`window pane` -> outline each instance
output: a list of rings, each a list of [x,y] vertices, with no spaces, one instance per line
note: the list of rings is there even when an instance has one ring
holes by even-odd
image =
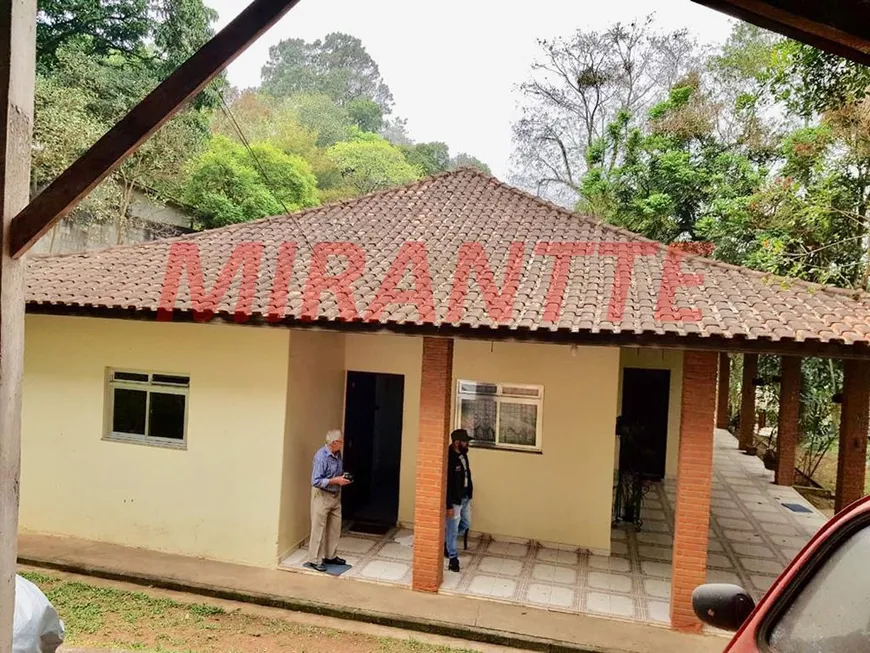
[[[186,395],[152,392],[150,408],[150,437],[165,438],[183,440],[184,434],[184,412],[186,400]]]
[[[482,395],[496,395],[499,387],[495,384],[471,382],[463,382],[461,385],[461,392],[466,393],[470,393]]]
[[[142,382],[146,383],[150,380],[148,374],[144,374],[127,372],[113,372],[113,379],[119,381],[125,381]]]
[[[495,432],[497,409],[495,400],[487,397],[479,398],[461,398],[461,413],[460,417],[461,427],[467,430],[471,437],[475,440],[486,442],[495,443]]]
[[[523,404],[504,401],[500,404],[499,443],[527,446],[536,446],[537,411],[538,407],[533,404]]]
[[[189,385],[189,377],[155,374],[152,378],[152,382],[156,384],[187,386]]]
[[[870,651],[870,582],[867,571],[867,562],[870,557],[870,528],[865,528],[843,543],[803,589],[772,631],[770,638],[771,647],[778,653],[858,653]]]
[[[116,388],[114,392],[114,397],[112,421],[112,431],[118,433],[145,435],[147,392],[143,390],[135,390]]]
[[[536,398],[539,397],[541,392],[539,388],[531,388],[512,386],[505,386],[503,389],[503,394],[507,396]]]

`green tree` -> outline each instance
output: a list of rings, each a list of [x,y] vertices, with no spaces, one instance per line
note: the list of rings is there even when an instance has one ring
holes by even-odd
[[[253,90],[248,90],[229,100],[231,113],[217,112],[212,127],[213,131],[236,141],[239,137],[236,122],[240,125],[249,141],[270,143],[288,154],[296,155],[308,162],[315,176],[322,201],[329,202],[354,196],[355,192],[345,184],[340,172],[321,144],[324,140],[331,144],[332,138],[322,139],[316,130],[302,124],[299,119],[298,105],[292,100],[279,100]],[[339,121],[333,137],[349,138],[353,126]],[[312,111],[308,122],[328,126],[337,124],[327,120],[328,116]]]
[[[487,174],[492,174],[489,166],[477,158],[465,153],[459,153],[450,161],[450,169],[454,169],[462,167],[473,167]]]
[[[61,58],[64,51],[76,50],[93,60],[111,59],[136,68],[145,68],[151,76],[150,84],[139,89],[137,95],[142,97],[170,74],[206,42],[214,33],[213,25],[219,15],[199,0],[40,0],[37,18],[37,65],[40,72],[49,73],[62,64]],[[225,86],[225,79],[222,75],[195,99],[195,108],[214,107],[219,103],[219,93]]]
[[[383,110],[376,102],[367,98],[358,98],[349,102],[346,107],[347,113],[352,123],[365,132],[378,133],[384,125]]]
[[[774,61],[764,69],[760,77],[772,99],[783,102],[791,113],[804,118],[813,117],[831,109],[835,109],[864,98],[870,85],[870,68],[789,39],[779,39],[776,44]]]
[[[354,124],[346,109],[336,104],[328,95],[321,93],[301,93],[287,99],[285,106],[293,111],[299,124],[317,133],[317,144],[322,147],[327,147],[341,141],[345,141],[352,137]]]
[[[382,138],[369,136],[350,142],[340,142],[329,148],[328,154],[339,170],[346,184],[352,188],[359,194],[365,194],[412,182],[421,178],[422,171],[408,163],[400,150]]]
[[[104,56],[117,52],[138,56],[143,56],[142,47],[152,24],[148,16],[148,0],[121,0],[113,2],[104,2],[100,0],[40,0],[37,15],[37,62],[43,70],[53,68],[58,62],[58,52],[68,45],[75,44],[86,48],[90,55]]]
[[[143,90],[156,83],[153,69],[146,63],[116,52],[104,57],[93,56],[85,49],[73,43],[57,52],[57,64],[48,72],[39,72],[36,83],[33,191],[38,191],[50,182],[103,134],[137,101]],[[100,185],[73,215],[73,219],[81,221],[115,220],[119,242],[125,238],[127,214],[135,190],[151,189],[159,198],[169,199],[177,197],[186,162],[201,149],[207,135],[208,116],[204,110],[187,109],[167,123]]]
[[[31,196],[40,192],[73,161],[86,151],[100,136],[105,130],[105,125],[95,118],[87,108],[93,99],[83,89],[62,85],[53,77],[37,74],[35,88],[35,104],[36,116],[32,143]],[[82,223],[99,222],[115,218],[121,201],[119,186],[109,181],[100,185],[84,199],[66,220]],[[54,239],[57,232],[56,226],[50,233],[49,253],[53,251]]]
[[[342,33],[330,33],[322,40],[307,42],[301,39],[287,39],[270,48],[269,59],[262,71],[263,81],[262,90],[277,97],[288,97],[302,93],[325,94],[340,106],[345,107],[355,100],[366,99],[375,102],[381,109],[383,114],[389,114],[393,101],[392,94],[382,78],[378,67],[358,38]]]
[[[217,13],[199,0],[40,0],[37,17],[37,60],[41,68],[49,69],[58,64],[58,53],[72,44],[84,49],[91,56],[101,57],[118,53],[153,62],[156,66],[166,64],[165,74],[171,72],[213,35],[212,25],[217,19]]]
[[[444,143],[440,142],[432,142],[430,143],[419,143],[400,147],[400,148],[409,164],[421,170],[424,176],[431,176],[449,169],[451,162],[448,146]]]
[[[219,227],[283,213],[317,205],[319,201],[315,178],[308,163],[297,156],[286,154],[273,145],[266,143],[252,144],[253,157],[245,147],[221,135],[215,135],[207,150],[193,163],[183,191],[183,200],[195,209],[197,215],[205,228]]]
[[[716,108],[702,92],[697,76],[691,76],[670,92],[668,99],[650,108],[646,125],[628,128],[633,118],[624,111],[606,128],[604,136],[594,141],[587,150],[587,171],[582,180],[578,210],[597,215],[611,222],[660,241],[697,240],[703,236],[698,225],[706,219],[718,220],[721,214],[739,210],[742,199],[752,194],[763,180],[762,174],[749,160],[720,141],[715,134]]]

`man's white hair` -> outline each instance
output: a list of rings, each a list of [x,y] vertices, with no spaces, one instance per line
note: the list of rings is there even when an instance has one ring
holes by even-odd
[[[331,444],[341,439],[342,439],[342,434],[340,430],[336,429],[331,429],[333,430],[328,431],[326,435],[325,440],[327,444]]]

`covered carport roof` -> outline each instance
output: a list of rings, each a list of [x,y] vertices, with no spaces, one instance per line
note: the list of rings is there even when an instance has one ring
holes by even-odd
[[[691,0],[697,3],[728,14],[732,16],[862,64],[870,65],[870,0]]]

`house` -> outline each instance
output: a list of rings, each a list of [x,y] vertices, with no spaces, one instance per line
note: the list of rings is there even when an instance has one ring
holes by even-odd
[[[21,528],[272,568],[308,536],[310,462],[328,428],[344,428],[347,464],[358,479],[345,498],[346,519],[413,526],[413,588],[437,592],[443,579],[444,481],[447,435],[453,427],[467,427],[474,435],[475,531],[609,555],[615,471],[621,463],[615,424],[620,415],[646,424],[643,472],[652,479],[676,480],[671,611],[674,628],[697,628],[690,606],[691,591],[705,579],[719,361],[736,352],[847,358],[841,464],[843,502],[862,493],[870,385],[870,304],[866,295],[786,280],[687,254],[539,200],[475,170],[463,169],[395,189],[298,213],[176,238],[80,254],[32,258],[28,273],[24,387]],[[782,419],[797,419],[785,400]],[[786,422],[779,431],[794,434],[797,423]]]

